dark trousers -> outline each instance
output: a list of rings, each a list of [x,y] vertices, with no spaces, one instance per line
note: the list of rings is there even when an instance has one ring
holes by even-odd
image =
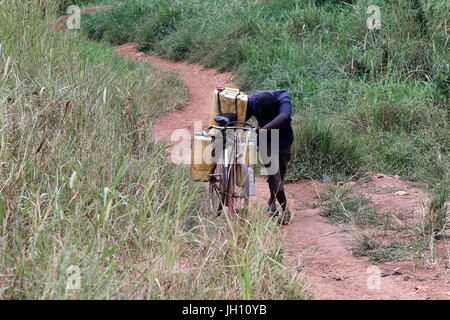
[[[284,192],[284,187],[283,182],[287,169],[291,156],[291,144],[288,147],[279,151],[278,156],[279,164],[279,168],[277,172],[273,175],[269,175],[267,180],[268,182],[271,195],[270,200],[273,205],[277,197],[277,193]],[[265,168],[270,167],[271,163],[269,163],[265,165]],[[271,150],[269,145],[269,150]],[[270,154],[270,151],[267,152]]]

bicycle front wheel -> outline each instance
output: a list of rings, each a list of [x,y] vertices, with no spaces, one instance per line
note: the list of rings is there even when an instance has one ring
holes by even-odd
[[[225,203],[226,188],[225,187],[227,179],[227,173],[224,166],[221,164],[216,164],[212,175],[210,175],[209,186],[209,204],[211,211],[219,216],[223,210]]]
[[[248,213],[249,201],[249,183],[248,170],[246,165],[240,164],[234,164],[231,171],[230,182],[233,186],[232,197],[233,201],[232,206],[234,211],[241,216],[246,216],[246,213]]]

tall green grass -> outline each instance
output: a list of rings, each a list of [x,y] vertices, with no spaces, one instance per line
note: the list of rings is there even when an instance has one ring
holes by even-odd
[[[338,162],[350,164],[341,166],[340,175],[355,175],[367,170],[381,170],[417,180],[439,181],[448,178],[448,139],[442,139],[448,132],[448,114],[449,60],[447,23],[449,4],[444,0],[372,1],[363,0],[355,1],[254,1],[250,0],[228,1],[193,1],[179,0],[170,2],[157,0],[141,2],[124,0],[114,9],[83,18],[83,29],[93,39],[105,39],[116,45],[125,41],[136,41],[141,49],[175,60],[197,61],[209,67],[236,72],[239,76],[239,85],[248,92],[267,89],[280,88],[289,90],[292,98],[297,126],[311,120],[324,127],[331,123],[338,123],[327,135],[317,134],[314,140],[301,133],[304,129],[296,128],[300,133],[295,143],[297,149],[315,149],[318,139],[326,139],[318,144],[341,146]],[[311,175],[318,177],[337,168],[334,161],[326,160],[337,156],[334,148],[331,155],[323,148],[321,161],[305,162],[300,157],[290,168],[290,176],[296,179]],[[381,12],[381,29],[369,30],[366,25],[368,5],[379,5]],[[354,136],[350,139],[343,139],[350,131]],[[363,159],[357,162],[347,159]]]
[[[57,3],[35,0],[19,3],[14,0],[4,0],[0,9],[1,48],[0,53],[0,268],[0,299],[7,299],[257,299],[299,299],[311,297],[303,280],[286,268],[282,259],[274,260],[273,256],[280,256],[280,243],[276,225],[268,219],[251,219],[240,224],[210,215],[205,202],[207,195],[202,186],[193,183],[186,168],[167,163],[166,145],[153,141],[152,121],[161,112],[172,111],[187,103],[188,90],[176,76],[143,63],[127,61],[105,45],[90,42],[78,31],[59,33],[50,30],[50,24],[56,17]],[[75,277],[78,273],[80,277],[79,288]]]
[[[47,0],[46,3],[44,1],[44,7],[48,7],[49,6],[51,2],[57,2],[57,12],[60,13],[67,13],[67,9],[71,6],[75,6],[84,7],[96,5],[102,5],[108,3],[108,4],[113,3],[117,3],[121,0],[59,0],[55,1]]]
[[[310,178],[317,177],[333,176],[336,178],[340,176],[351,176],[361,166],[362,160],[359,149],[358,141],[348,134],[341,130],[339,123],[327,122],[312,118],[306,118],[295,125],[295,136],[297,140],[294,145],[293,152],[294,156],[290,166],[291,169],[288,174],[288,179],[295,180],[299,175]]]

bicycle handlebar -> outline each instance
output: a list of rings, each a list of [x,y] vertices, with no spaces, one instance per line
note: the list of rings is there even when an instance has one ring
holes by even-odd
[[[257,126],[252,126],[252,125],[246,122],[232,121],[233,122],[229,122],[226,126],[222,127],[223,126],[217,126],[213,125],[209,127],[206,131],[208,131],[214,128],[219,130],[222,131],[229,129],[233,129],[232,130],[236,129],[247,130],[252,130],[256,131]],[[244,127],[232,126],[228,126],[231,124],[240,124],[244,125]],[[251,128],[246,128],[245,126],[249,126]]]

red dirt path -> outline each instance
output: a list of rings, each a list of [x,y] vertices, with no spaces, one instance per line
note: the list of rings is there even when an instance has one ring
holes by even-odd
[[[450,299],[449,271],[436,266],[432,269],[420,262],[395,262],[378,264],[381,273],[402,272],[401,276],[382,277],[380,289],[369,289],[367,284],[370,276],[368,269],[371,264],[365,259],[354,257],[351,253],[351,235],[330,224],[327,220],[319,215],[320,209],[310,209],[306,206],[312,203],[320,203],[319,192],[325,190],[326,185],[316,181],[302,181],[286,185],[287,194],[295,216],[293,222],[288,226],[282,227],[286,233],[286,242],[282,245],[292,268],[296,268],[308,281],[313,283],[313,291],[317,299]],[[182,110],[161,115],[155,124],[155,133],[159,139],[170,140],[170,133],[176,129],[185,128],[192,133],[194,120],[203,120],[203,129],[207,126],[213,90],[216,84],[238,87],[232,83],[233,77],[228,73],[219,73],[211,69],[206,69],[200,65],[169,61],[153,56],[147,56],[137,50],[134,44],[130,43],[117,48],[118,52],[133,59],[145,60],[165,70],[176,72],[190,89],[191,99],[187,106]],[[400,180],[394,177],[375,175],[372,182],[364,186],[366,190],[379,188],[372,192],[367,191],[378,210],[386,209],[397,210],[420,210],[420,200],[423,196],[419,189],[414,189],[417,195],[408,189],[413,183]],[[265,179],[258,177],[256,181],[258,198],[266,203],[269,193]],[[391,187],[409,191],[408,195],[401,196],[385,190]]]

